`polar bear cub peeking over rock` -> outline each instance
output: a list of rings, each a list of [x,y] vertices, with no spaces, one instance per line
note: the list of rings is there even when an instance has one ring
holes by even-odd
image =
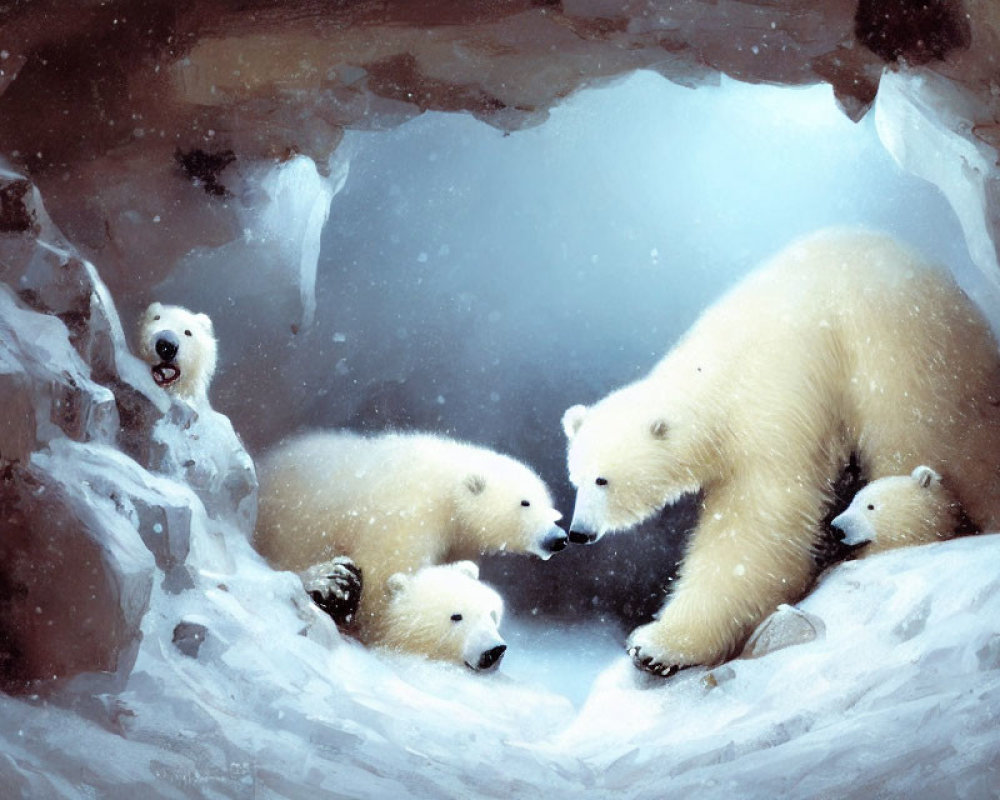
[[[138,354],[150,367],[153,379],[157,385],[194,405],[208,404],[208,389],[217,365],[217,345],[211,320],[206,314],[192,312],[182,306],[164,305],[154,301],[144,312],[138,323]]]
[[[899,547],[922,544],[951,538],[963,529],[964,516],[960,504],[943,483],[940,475],[928,466],[920,465],[910,475],[890,476],[879,479],[862,488],[845,511],[832,520],[832,526],[843,533],[843,544],[863,547],[861,554],[866,555]]]
[[[701,510],[667,602],[654,622],[635,629],[626,645],[637,666],[665,676],[686,665],[714,665],[734,655],[755,627],[781,603],[796,603],[812,585],[825,532],[822,523],[832,506],[839,478],[854,457],[869,480],[908,473],[921,464],[938,464],[972,524],[982,531],[1000,528],[1000,355],[987,322],[945,269],[930,264],[884,235],[854,231],[825,231],[794,243],[714,303],[648,375],[589,406],[574,406],[564,414],[569,478],[578,491],[569,535],[573,541],[592,542],[609,532],[630,529],[688,492],[702,492]]]
[[[567,534],[554,523],[562,516],[553,506],[547,487],[530,468],[510,457],[491,450],[431,434],[416,433],[363,436],[351,432],[334,431],[305,434],[283,443],[259,460],[260,502],[254,546],[274,567],[298,572],[311,595],[336,618],[350,616],[349,631],[364,642],[413,650],[434,640],[434,635],[418,633],[427,618],[432,631],[436,625],[438,604],[430,588],[431,577],[454,574],[439,571],[420,577],[423,568],[475,559],[485,553],[505,551],[532,554],[545,559],[566,547]],[[472,598],[485,592],[466,574],[464,580],[440,583],[450,604],[455,604],[455,592],[468,591]],[[352,608],[353,580],[344,563],[345,556],[360,572],[360,601]],[[416,613],[416,597],[429,604],[428,615]]]

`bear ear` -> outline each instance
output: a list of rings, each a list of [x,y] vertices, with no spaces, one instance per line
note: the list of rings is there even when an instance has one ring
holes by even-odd
[[[915,468],[911,474],[911,477],[916,480],[920,488],[924,489],[929,488],[932,484],[941,483],[941,476],[928,466],[921,465]]]
[[[578,404],[571,407],[565,411],[562,420],[562,426],[565,434],[568,440],[572,440],[585,420],[589,409],[586,406]]]
[[[147,308],[144,313],[144,316],[150,318],[162,312],[163,308],[162,304],[158,302],[152,302]]]
[[[386,585],[390,598],[395,598],[404,591],[407,586],[412,579],[410,575],[401,572],[397,572],[389,576],[387,580]]]
[[[485,477],[479,474],[473,473],[467,476],[464,481],[465,487],[474,495],[479,495],[486,489],[486,481]]]
[[[652,422],[649,429],[652,436],[656,439],[665,439],[669,431],[669,425],[665,419],[659,418]]]
[[[480,574],[478,565],[471,561],[465,560],[463,561],[455,562],[451,565],[453,569],[461,573],[474,580],[478,580]]]
[[[210,317],[206,314],[202,313],[197,313],[194,318],[203,326],[203,328],[207,331],[209,335],[214,335],[213,323]]]

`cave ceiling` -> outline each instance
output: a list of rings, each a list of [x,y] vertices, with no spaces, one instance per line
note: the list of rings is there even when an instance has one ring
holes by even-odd
[[[651,69],[678,83],[695,86],[727,76],[742,81],[794,85],[828,82],[844,112],[856,120],[869,110],[884,74],[902,70],[931,74],[976,99],[974,119],[965,120],[968,135],[994,149],[998,144],[1000,11],[992,0],[941,0],[918,5],[904,0],[465,0],[359,0],[95,2],[72,0],[7,0],[0,4],[0,155],[39,186],[54,220],[90,257],[105,264],[113,290],[153,284],[192,246],[218,246],[238,235],[239,221],[227,206],[247,165],[307,156],[326,172],[345,129],[389,128],[428,110],[466,112],[509,132],[544,122],[550,109],[576,90],[605,83],[639,69]],[[129,214],[147,214],[160,223],[140,233],[128,227]],[[134,285],[121,277],[132,270]]]

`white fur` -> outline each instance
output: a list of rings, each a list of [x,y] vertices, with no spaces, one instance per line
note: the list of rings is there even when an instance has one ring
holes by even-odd
[[[905,546],[928,543],[952,537],[961,523],[961,506],[946,487],[940,475],[929,467],[922,465],[915,468],[910,475],[884,477],[868,484],[855,496],[847,509],[832,521],[832,525],[844,533],[844,544],[865,546],[864,555]]]
[[[925,462],[940,464],[971,520],[986,530],[1000,525],[1000,364],[996,343],[980,314],[944,271],[933,268],[883,235],[842,231],[817,234],[791,246],[715,303],[646,378],[618,390],[589,408],[571,408],[562,422],[569,438],[568,470],[579,496],[571,530],[596,536],[634,526],[689,490],[703,491],[703,507],[670,598],[656,622],[638,629],[629,640],[636,659],[660,667],[715,663],[728,657],[778,604],[800,599],[812,579],[814,549],[835,482],[854,452],[871,479],[904,473]]]
[[[465,665],[473,669],[496,668],[500,659],[488,665],[483,664],[483,656],[495,648],[506,648],[505,643],[498,630],[503,613],[503,601],[499,594],[478,580],[478,567],[468,560],[449,564],[424,567],[412,574],[396,572],[387,582],[389,600],[372,642],[376,645]]]
[[[260,503],[255,546],[274,566],[299,571],[336,555],[348,555],[362,569],[364,586],[358,616],[359,637],[368,642],[387,608],[389,577],[396,573],[410,574],[424,566],[477,557],[486,552],[508,551],[550,556],[544,544],[554,536],[566,536],[554,524],[560,517],[543,482],[525,465],[493,451],[430,434],[389,434],[371,437],[338,431],[307,434],[283,443],[259,462]]]
[[[193,312],[179,306],[165,305],[153,302],[146,310],[138,322],[138,351],[141,358],[149,364],[155,380],[167,391],[195,405],[208,404],[208,389],[217,366],[217,346],[211,320],[207,315]],[[168,364],[157,352],[157,341],[168,335],[177,343],[177,353]],[[176,379],[164,385],[158,380],[156,371],[163,368],[180,370]]]

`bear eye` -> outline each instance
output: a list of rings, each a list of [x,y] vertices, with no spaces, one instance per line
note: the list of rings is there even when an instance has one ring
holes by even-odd
[[[608,480],[602,477],[598,477],[595,481],[596,485],[602,487],[608,485]]]
[[[524,507],[530,507],[530,505],[531,505],[529,500],[522,500],[521,502],[521,506]]]
[[[185,330],[184,332],[186,336],[192,336],[192,332],[189,330]]]
[[[872,511],[876,510],[875,509],[875,506],[872,504],[868,504],[867,506],[867,510]]]
[[[462,621],[463,617],[464,616],[460,613],[456,613],[452,615],[451,616],[451,620],[454,622],[458,622]]]
[[[153,320],[156,321],[160,320],[160,315],[155,315],[157,316],[154,316]]]

